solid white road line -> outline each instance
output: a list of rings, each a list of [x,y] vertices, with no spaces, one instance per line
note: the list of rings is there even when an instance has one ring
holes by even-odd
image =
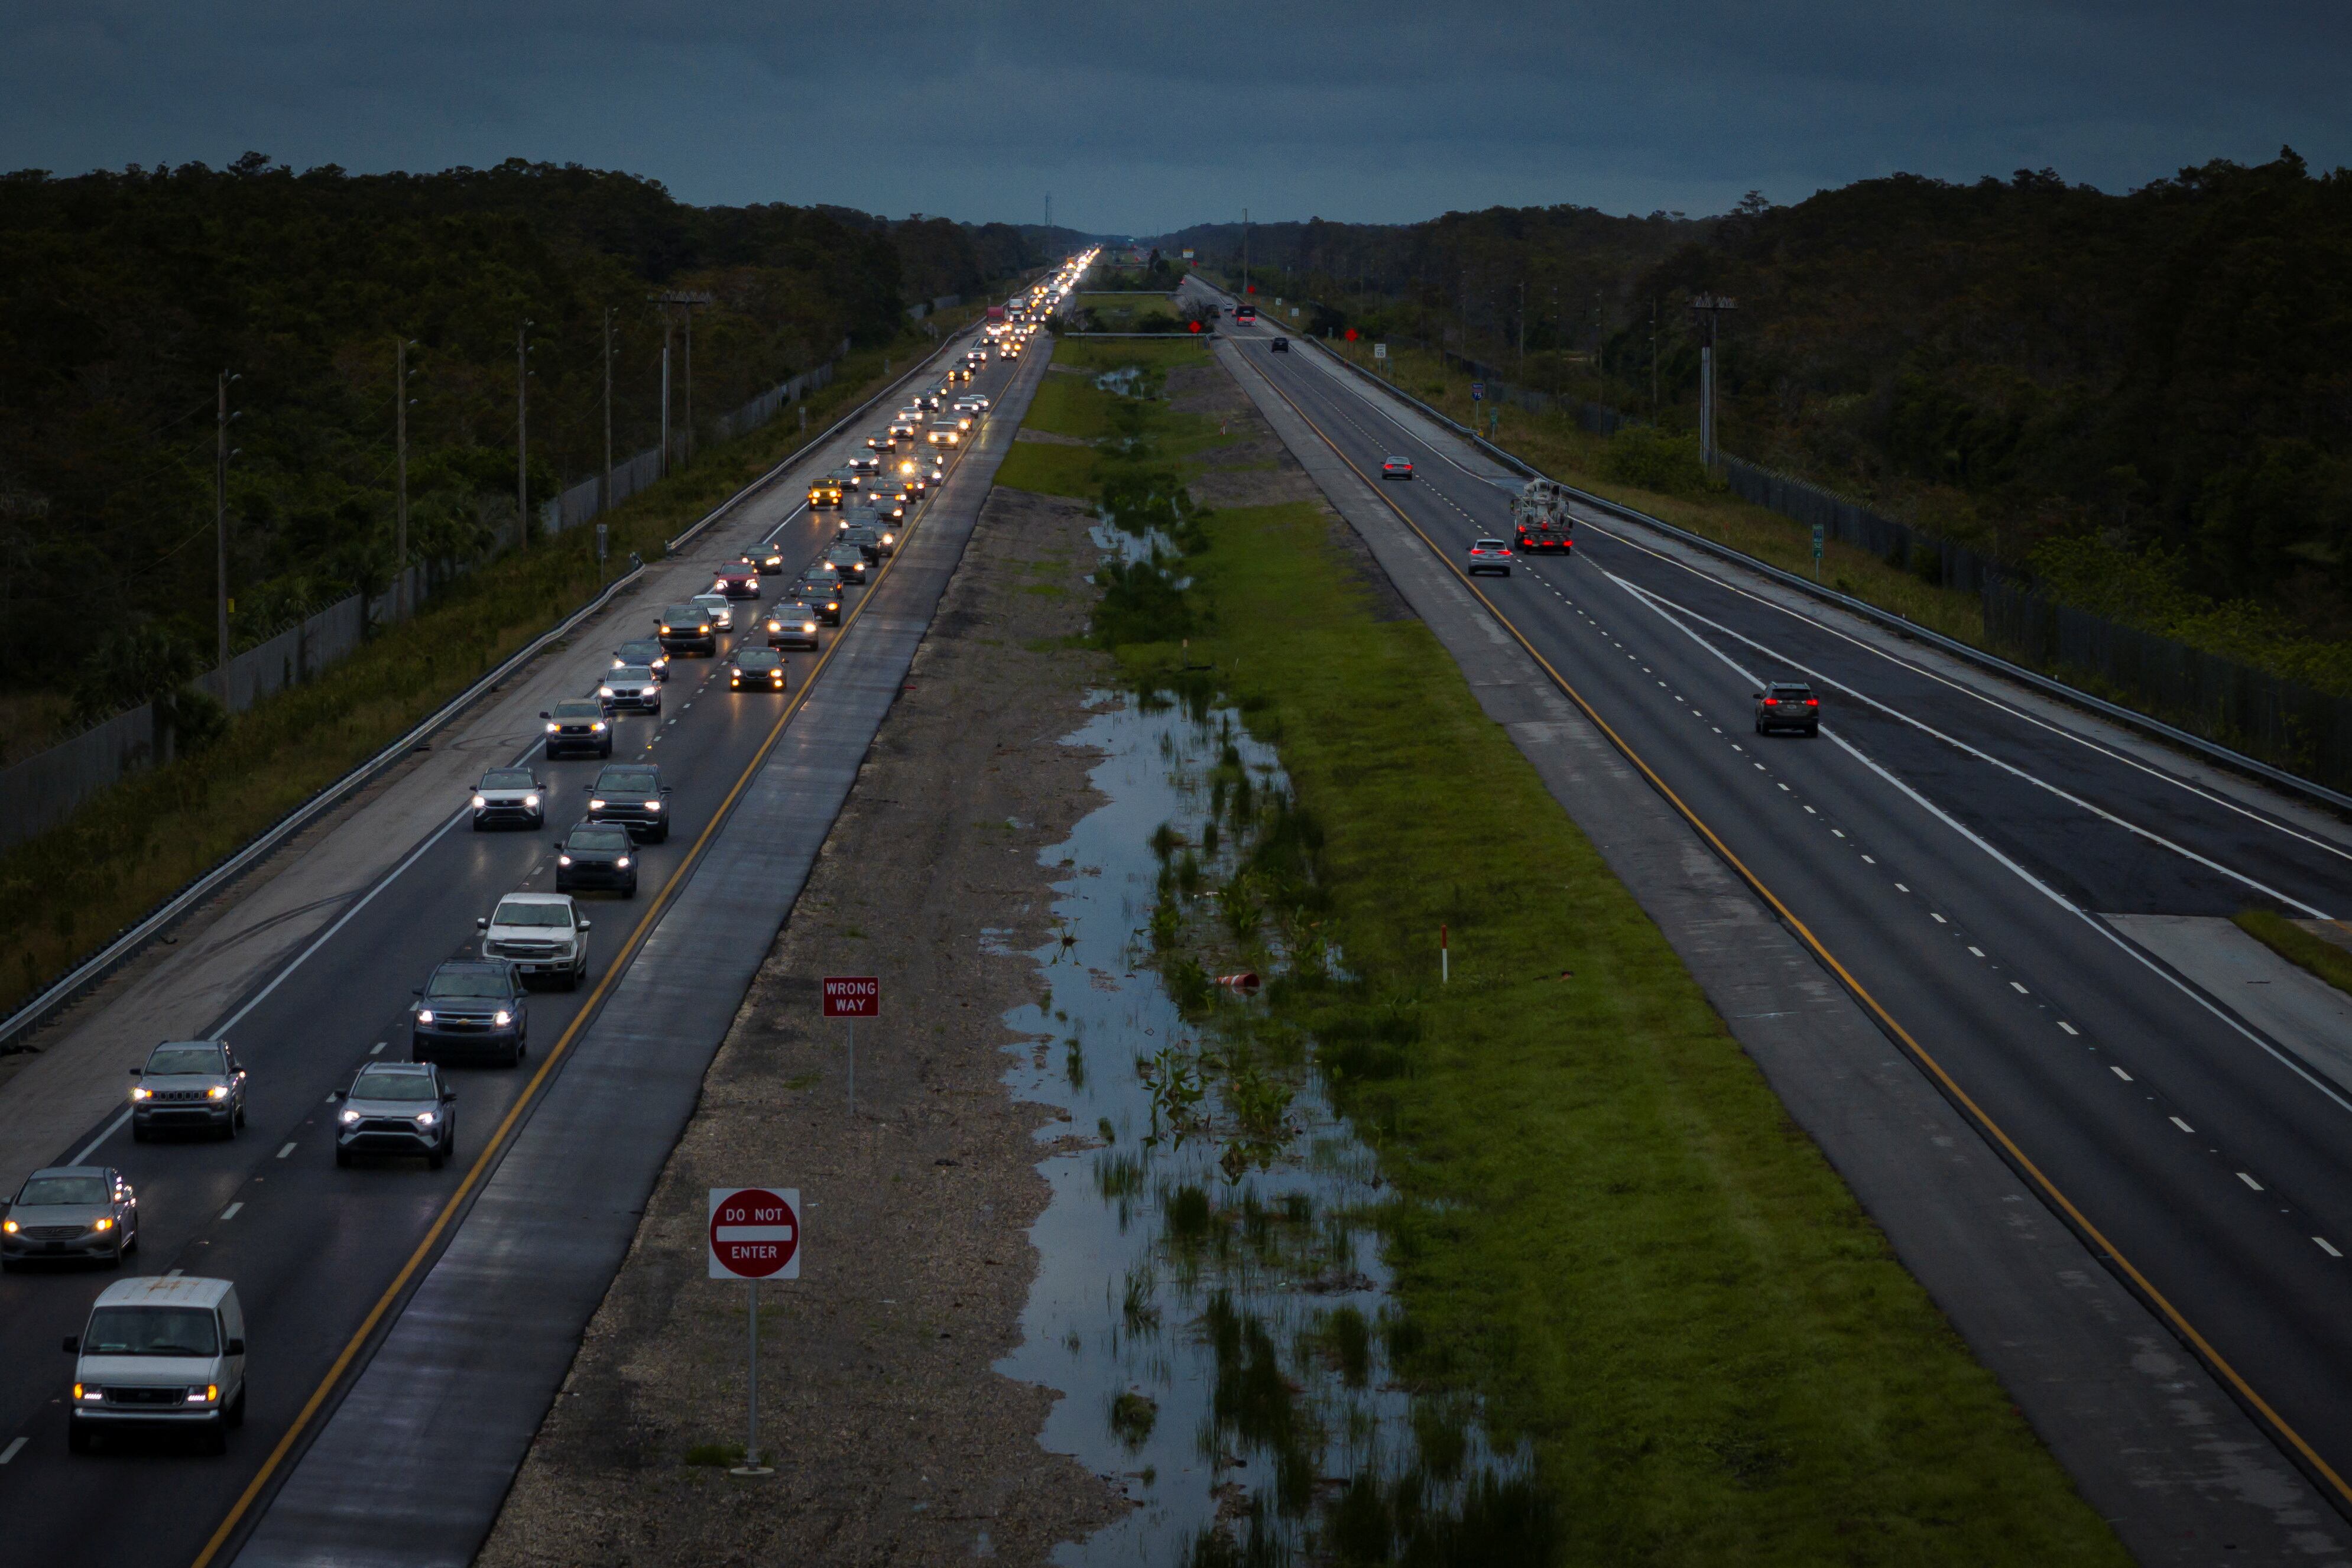
[[[289,1157],[297,1146],[295,1142],[288,1142],[279,1150],[276,1157],[281,1160]]]
[[[219,1218],[222,1221],[226,1221],[235,1217],[244,1206],[243,1200],[239,1200],[229,1205],[223,1210]]]
[[[11,1462],[26,1445],[29,1439],[26,1437],[19,1436],[8,1444],[5,1450],[0,1450],[0,1465],[5,1465]]]

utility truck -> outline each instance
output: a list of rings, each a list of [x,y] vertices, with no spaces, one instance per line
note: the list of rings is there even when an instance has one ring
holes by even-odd
[[[1572,521],[1566,487],[1555,481],[1539,478],[1529,481],[1512,503],[1517,548],[1520,552],[1570,554],[1572,549]]]

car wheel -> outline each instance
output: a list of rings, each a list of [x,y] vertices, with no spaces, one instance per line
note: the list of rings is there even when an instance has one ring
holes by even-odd
[[[436,1147],[426,1154],[426,1162],[429,1168],[435,1170],[442,1169],[446,1162],[446,1149]]]
[[[139,1233],[135,1222],[123,1246],[123,1252],[136,1252],[139,1249]]]
[[[226,1427],[225,1424],[216,1424],[205,1430],[199,1440],[200,1450],[209,1456],[218,1457],[226,1454],[227,1446]]]
[[[243,1129],[247,1124],[248,1120],[246,1103],[241,1095],[236,1105],[236,1121],[238,1127]]]
[[[110,1270],[119,1270],[122,1265],[125,1249],[122,1243],[119,1239],[112,1252],[105,1259],[105,1266]]]
[[[69,1418],[68,1427],[68,1451],[76,1455],[88,1455],[91,1450],[91,1436],[81,1424]]]
[[[228,1406],[225,1416],[226,1425],[232,1428],[244,1427],[246,1416],[246,1391],[241,1387],[232,1404]]]
[[[629,898],[635,898],[638,891],[638,884],[633,878],[624,890],[624,896]]]
[[[348,1168],[352,1165],[352,1153],[348,1147],[338,1146],[335,1152],[335,1161],[338,1167]]]
[[[131,1127],[131,1133],[134,1143],[145,1143],[150,1140],[151,1134],[147,1127],[134,1121]]]

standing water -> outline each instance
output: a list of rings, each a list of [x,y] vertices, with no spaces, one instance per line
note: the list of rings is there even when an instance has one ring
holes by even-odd
[[[1042,1260],[1023,1320],[1024,1342],[997,1370],[1062,1391],[1041,1440],[1119,1484],[1137,1507],[1120,1521],[1055,1555],[1065,1565],[1387,1561],[1412,1544],[1418,1561],[1486,1562],[1539,1514],[1526,1455],[1494,1453],[1469,1399],[1408,1393],[1391,1379],[1390,1344],[1400,1322],[1378,1242],[1379,1207],[1388,1200],[1374,1155],[1335,1113],[1306,1048],[1232,991],[1214,991],[1186,950],[1195,940],[1251,955],[1273,977],[1294,960],[1332,972],[1338,960],[1309,933],[1260,913],[1247,866],[1252,841],[1290,820],[1287,781],[1271,747],[1251,739],[1229,710],[1101,693],[1092,719],[1066,741],[1103,753],[1091,780],[1108,800],[1043,858],[1056,869],[1054,938],[1035,952],[1047,999],[1004,1015],[1025,1038],[1007,1082],[1065,1113],[1040,1134],[1052,1197],[1031,1232]]]

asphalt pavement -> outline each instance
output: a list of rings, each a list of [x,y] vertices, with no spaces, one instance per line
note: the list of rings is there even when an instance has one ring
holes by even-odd
[[[583,897],[594,922],[592,982],[579,993],[534,992],[528,1011],[533,1056],[523,1071],[457,1070],[459,1158],[437,1172],[417,1161],[333,1166],[330,1093],[369,1060],[406,1057],[408,1000],[437,962],[476,951],[475,921],[509,890],[552,888],[554,840],[579,813],[600,759],[532,760],[555,803],[547,831],[474,831],[461,797],[381,875],[337,891],[318,935],[282,960],[247,973],[233,998],[194,1033],[231,1038],[251,1072],[248,1128],[236,1142],[132,1142],[113,1108],[90,1125],[56,1127],[53,1159],[118,1166],[139,1190],[142,1241],[125,1271],[224,1276],[237,1281],[253,1347],[248,1420],[224,1458],[201,1458],[172,1442],[122,1443],[88,1460],[66,1456],[64,1396],[73,1366],[58,1347],[113,1274],[79,1270],[15,1270],[0,1281],[0,1354],[16,1373],[0,1385],[0,1494],[8,1507],[7,1562],[187,1564],[236,1542],[225,1521],[247,1526],[391,1330],[441,1249],[475,1222],[467,1209],[497,1171],[476,1161],[534,1082],[560,1087],[564,1075],[536,1071],[593,1005],[625,989],[633,938],[656,941],[724,879],[681,875],[719,812],[735,804],[817,658],[790,653],[794,698],[727,691],[723,659],[677,659],[659,716],[616,718],[614,760],[655,760],[674,789],[671,840],[643,846],[639,898]],[[835,535],[833,516],[806,509],[801,484],[862,444],[862,425],[742,503],[683,552],[684,580],[761,538],[777,541],[793,564],[815,559]],[[550,662],[563,672],[554,689],[592,692],[614,644],[644,634],[675,581],[626,600]],[[598,1122],[603,1148],[578,1148],[577,1158],[667,1152],[676,1117]],[[789,730],[803,737],[836,719],[823,704],[794,716]],[[553,1094],[530,1107],[529,1127],[562,1133]],[[638,927],[676,878],[661,930]],[[991,365],[975,386],[994,393],[1015,366]],[[763,601],[793,578],[763,578]]]
[[[1818,964],[1942,1072],[1947,1092],[2118,1280],[2143,1300],[2339,1511],[2352,1445],[2352,1327],[2340,1310],[2352,1244],[2352,1097],[2107,917],[2224,915],[2254,902],[2308,916],[2341,916],[2352,904],[2352,834],[2296,805],[1952,671],[1901,643],[1682,549],[1654,529],[1581,515],[1571,557],[1518,558],[1511,577],[1476,580],[1485,604],[1631,754],[1808,942]],[[1272,328],[1233,329],[1227,333],[1324,441],[1427,542],[1417,570],[1451,577],[1474,538],[1507,537],[1516,476],[1311,349],[1268,353]],[[1756,735],[1751,695],[1770,677],[1810,679],[1823,703],[1820,737]],[[1392,452],[1413,459],[1414,479],[1379,480],[1380,459]],[[2337,1521],[2307,1540],[2326,1558]]]

